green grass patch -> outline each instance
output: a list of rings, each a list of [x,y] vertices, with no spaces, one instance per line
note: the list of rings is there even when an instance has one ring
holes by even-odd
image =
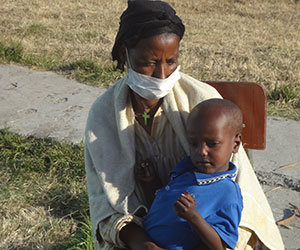
[[[267,95],[268,97],[268,113],[269,115],[285,117],[293,119],[300,121],[300,87],[295,85],[284,85],[279,87],[277,83],[273,90],[269,91]]]
[[[18,63],[21,62],[22,57],[23,53],[23,49],[21,45],[21,43],[16,42],[12,42],[9,44],[5,44],[5,43],[0,41],[0,62],[14,62]]]
[[[89,84],[87,85],[106,87],[110,86],[124,75],[121,71],[116,69],[115,65],[112,63],[104,65],[100,65],[92,59],[85,58],[76,60],[72,62],[65,62],[61,60],[55,56],[51,55],[47,56],[39,56],[31,54],[24,52],[24,50],[21,43],[16,42],[12,42],[8,43],[0,42],[0,63],[19,63],[23,65],[29,66],[33,66],[41,69],[53,71],[69,76],[71,78],[75,79],[79,82]],[[33,31],[38,32],[39,26],[32,27]]]
[[[286,103],[290,103],[296,108],[297,108],[300,102],[300,88],[296,86],[289,85],[285,85],[280,87],[278,87],[278,84],[276,84],[274,89],[269,93],[268,98],[273,101],[280,101]]]
[[[31,67],[33,66],[33,67],[45,70],[49,70],[50,71],[56,69],[58,64],[59,65],[62,63],[60,59],[54,56],[46,56],[42,57],[31,54],[26,54],[25,52],[22,56],[21,64]]]
[[[50,139],[37,139],[33,137],[22,137],[15,134],[11,133],[6,130],[0,130],[0,146],[1,150],[0,161],[5,164],[6,170],[14,176],[20,173],[24,173],[25,174],[29,172],[43,173],[58,175],[68,172],[67,178],[82,178],[85,174],[83,164],[83,159],[82,146],[78,145],[69,145],[65,143],[61,144]]]
[[[268,111],[268,115],[273,116],[277,116],[284,117],[298,121],[300,121],[300,107],[294,107],[294,105],[287,103],[276,101],[268,101],[267,106]]]
[[[29,136],[20,136],[4,129],[0,131],[0,249],[90,249],[92,243],[91,228],[88,215],[88,201],[86,188],[83,149],[83,145],[71,145],[56,142],[50,139],[39,139]]]
[[[84,220],[83,222],[80,222],[80,227],[77,231],[71,242],[64,246],[70,250],[93,250],[94,248],[94,244],[92,234],[92,229],[91,231],[92,225],[89,216],[83,214]]]
[[[75,61],[69,64],[63,65],[54,70],[62,71],[65,74],[70,75],[78,81],[84,83],[88,83],[94,86],[102,86],[106,87],[111,85],[123,76],[124,72],[123,74],[120,70],[117,70],[114,64],[106,65],[103,67],[99,65],[91,59],[83,59]]]

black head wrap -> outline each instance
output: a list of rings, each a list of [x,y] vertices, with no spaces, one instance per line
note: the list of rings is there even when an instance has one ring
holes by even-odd
[[[122,70],[124,69],[124,64],[120,57],[120,47],[123,43],[127,48],[132,48],[142,39],[155,35],[166,33],[173,33],[178,35],[181,40],[185,30],[185,28],[181,20],[176,14],[175,10],[167,3],[159,1],[133,0],[128,1],[128,7],[123,13],[120,18],[120,26],[115,41],[112,51],[112,57],[113,61],[118,60],[118,68]]]

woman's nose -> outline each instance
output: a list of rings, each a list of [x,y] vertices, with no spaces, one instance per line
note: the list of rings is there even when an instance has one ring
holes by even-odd
[[[166,69],[165,70],[165,65],[160,63],[161,64],[157,64],[152,76],[160,79],[164,79],[167,78]]]

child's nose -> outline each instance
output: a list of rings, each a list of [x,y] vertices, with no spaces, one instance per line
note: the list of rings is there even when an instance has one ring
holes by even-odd
[[[207,156],[208,152],[207,151],[207,147],[205,143],[202,143],[199,151],[200,155],[204,157],[205,156]]]

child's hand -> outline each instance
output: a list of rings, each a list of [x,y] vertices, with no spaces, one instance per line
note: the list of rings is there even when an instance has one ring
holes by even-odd
[[[197,204],[187,190],[183,195],[182,193],[176,202],[175,201],[174,208],[175,214],[179,217],[186,219],[188,221],[192,221],[195,217],[200,215],[198,212],[195,207]]]

